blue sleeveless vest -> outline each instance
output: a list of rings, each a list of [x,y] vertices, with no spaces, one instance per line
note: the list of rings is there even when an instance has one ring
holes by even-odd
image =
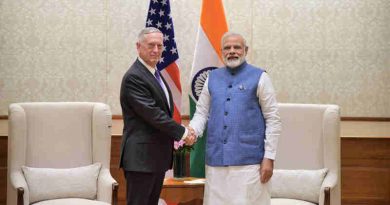
[[[259,79],[264,71],[244,62],[243,64],[234,69],[224,67],[210,71],[208,82],[208,88],[211,96],[210,115],[209,113],[206,153],[206,164],[210,166],[228,166],[258,164],[263,160],[264,153],[265,124],[264,119],[257,95],[257,90]]]

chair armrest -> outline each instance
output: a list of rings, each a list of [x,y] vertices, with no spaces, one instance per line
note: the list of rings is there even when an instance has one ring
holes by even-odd
[[[118,184],[117,183],[113,177],[112,177],[108,168],[102,168],[100,171],[100,173],[98,179],[98,185],[97,200],[106,202],[107,203],[112,203],[113,199],[113,193],[116,191],[112,188],[114,188],[114,184]]]
[[[321,187],[319,201],[319,205],[331,205],[329,204],[336,205],[340,205],[341,200],[340,197],[339,189],[340,185],[338,181],[338,177],[335,173],[329,172],[326,176],[323,182]]]
[[[12,199],[16,199],[15,203],[18,205],[29,204],[29,197],[28,199],[29,192],[28,188],[27,183],[21,171],[16,171],[10,174],[10,181],[11,187],[14,189],[9,190],[10,195],[8,195],[10,201],[12,201]]]

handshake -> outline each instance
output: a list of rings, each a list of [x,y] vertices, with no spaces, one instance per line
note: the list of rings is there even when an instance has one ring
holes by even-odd
[[[196,133],[195,135],[195,131],[192,127],[188,126],[186,128],[188,131],[187,135],[184,139],[185,144],[190,146],[194,144],[196,142],[197,138]]]

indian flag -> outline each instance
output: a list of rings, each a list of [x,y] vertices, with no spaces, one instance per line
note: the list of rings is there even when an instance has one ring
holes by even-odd
[[[222,0],[203,0],[200,23],[198,30],[197,40],[191,74],[191,90],[189,98],[190,104],[190,117],[192,120],[196,107],[196,103],[202,90],[205,81],[210,71],[213,69],[223,66],[222,59],[221,42],[221,38],[224,33],[228,31]],[[190,176],[204,178],[205,176],[205,149],[206,135],[207,131],[205,131],[202,137],[198,139],[197,143],[194,146],[194,150],[191,151],[190,158]]]

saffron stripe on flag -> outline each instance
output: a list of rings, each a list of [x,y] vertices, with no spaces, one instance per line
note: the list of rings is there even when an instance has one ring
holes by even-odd
[[[220,59],[222,55],[221,46],[221,38],[224,33],[228,31],[227,23],[226,23],[223,5],[221,0],[211,1],[207,0],[203,0],[202,7],[201,19],[200,24],[209,40],[212,45],[213,45],[214,49],[218,54],[218,55]]]

